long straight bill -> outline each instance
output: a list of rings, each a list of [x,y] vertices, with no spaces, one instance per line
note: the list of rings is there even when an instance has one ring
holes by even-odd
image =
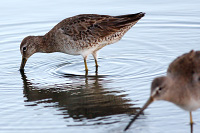
[[[153,99],[151,96],[142,108],[134,117],[129,123],[124,130],[125,132],[127,130],[138,117],[153,101]]]
[[[26,58],[22,58],[20,69],[20,71],[24,70],[25,65],[27,60]]]

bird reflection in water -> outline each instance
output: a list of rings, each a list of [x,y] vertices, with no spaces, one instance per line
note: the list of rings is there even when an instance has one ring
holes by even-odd
[[[48,85],[44,87],[37,84],[31,82],[23,71],[21,71],[21,75],[23,80],[24,88],[24,94],[27,99],[25,102],[29,102],[32,104],[28,106],[36,106],[41,103],[45,103],[48,105],[44,107],[54,107],[61,111],[64,119],[68,119],[70,117],[74,119],[74,121],[81,121],[84,119],[92,119],[100,117],[100,121],[96,120],[98,124],[109,124],[119,122],[119,120],[112,122],[102,122],[103,118],[104,120],[106,116],[121,114],[136,114],[139,108],[132,106],[135,104],[130,104],[130,100],[126,99],[124,94],[119,95],[120,91],[114,91],[108,88],[104,88],[105,80],[105,76],[101,76],[97,74],[93,76],[83,76],[67,75],[63,75],[63,78],[68,78],[72,80],[77,80],[75,81],[81,80],[81,82],[70,83],[62,84]],[[118,95],[115,94],[118,93]]]

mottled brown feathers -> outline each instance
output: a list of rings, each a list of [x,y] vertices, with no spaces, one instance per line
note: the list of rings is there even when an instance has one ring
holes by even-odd
[[[144,16],[144,13],[137,13],[139,14],[134,14],[118,16],[99,15],[95,14],[83,14],[79,15],[69,18],[65,19],[55,26],[49,33],[53,32],[59,29],[63,30],[63,34],[65,34],[69,36],[74,40],[76,41],[79,40],[85,40],[89,38],[92,41],[97,40],[95,39],[103,38],[110,35],[114,34],[117,32],[121,32],[126,29],[123,28],[131,28],[128,26],[133,26],[136,22]]]

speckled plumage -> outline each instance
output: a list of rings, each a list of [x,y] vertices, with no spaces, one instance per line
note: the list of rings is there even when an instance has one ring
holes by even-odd
[[[118,16],[101,15],[93,14],[83,14],[68,18],[63,20],[54,27],[47,33],[43,36],[29,36],[24,39],[21,44],[20,49],[23,59],[26,60],[33,54],[37,52],[43,52],[47,53],[56,52],[62,52],[67,54],[76,55],[82,55],[84,59],[85,63],[85,68],[87,72],[87,65],[86,60],[88,55],[91,54],[93,55],[95,60],[96,66],[98,66],[97,61],[97,54],[96,52],[105,46],[116,42],[120,40],[127,31],[141,19],[144,15],[144,13],[136,13],[138,14],[133,14]],[[25,65],[21,64],[21,69],[23,69]]]
[[[168,69],[167,72],[167,76],[158,77],[156,78],[152,81],[150,98],[139,112],[129,123],[125,130],[127,130],[131,125],[144,110],[154,101],[159,100],[163,100],[171,102],[183,109],[190,112],[190,121],[191,125],[193,124],[192,115],[192,111],[194,111],[200,108],[200,51],[195,51],[193,50],[188,53],[182,55],[177,58],[170,64]]]

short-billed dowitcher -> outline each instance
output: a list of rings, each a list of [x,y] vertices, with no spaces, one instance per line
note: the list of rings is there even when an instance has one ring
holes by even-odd
[[[86,60],[89,54],[92,54],[95,60],[96,68],[98,67],[97,58],[97,51],[105,46],[116,42],[120,40],[125,33],[143,17],[145,13],[139,12],[141,13],[125,15],[117,16],[102,15],[92,14],[84,14],[64,19],[43,36],[31,36],[25,37],[21,43],[20,49],[22,56],[22,60],[20,70],[23,70],[27,60],[30,56],[37,52],[49,53],[54,52],[62,52],[67,54],[76,55],[82,55],[84,59],[85,66],[85,70],[88,71]]]
[[[126,131],[137,118],[153,101],[160,100],[165,100],[171,102],[190,113],[190,122],[191,126],[193,124],[192,115],[192,111],[194,111],[200,108],[200,51],[194,51],[192,50],[191,52],[184,54],[176,59],[170,64],[168,69],[167,72],[167,76],[158,77],[154,79],[151,86],[151,90],[150,97],[146,103],[143,107],[135,116],[129,123],[125,129]]]

